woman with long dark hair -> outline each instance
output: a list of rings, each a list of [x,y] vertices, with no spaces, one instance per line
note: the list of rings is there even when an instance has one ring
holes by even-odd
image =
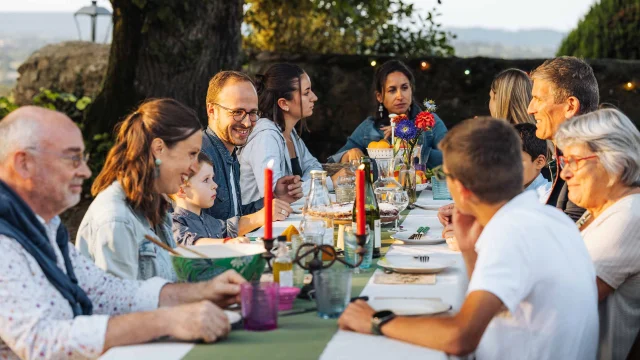
[[[170,99],[160,99],[145,102],[116,127],[117,136],[115,144],[108,154],[105,164],[92,186],[92,193],[95,197],[82,221],[77,235],[76,246],[80,252],[92,259],[99,267],[119,277],[144,280],[156,275],[174,281],[175,275],[167,252],[145,239],[145,235],[151,235],[171,247],[176,246],[172,236],[171,219],[168,213],[169,205],[162,194],[176,194],[184,181],[197,171],[197,160],[202,144],[202,127],[195,112],[177,101]]]
[[[306,194],[309,187],[312,170],[322,170],[322,166],[315,157],[311,154],[295,129],[296,125],[300,124],[300,129],[306,129],[305,118],[312,115],[315,101],[318,99],[312,90],[310,77],[297,65],[285,63],[271,65],[264,74],[256,76],[256,83],[259,99],[258,107],[262,114],[262,118],[257,121],[244,147],[240,150],[238,155],[241,171],[241,190],[243,203],[248,203],[264,196],[263,179],[264,169],[270,161],[274,161],[273,170],[274,188],[277,179],[283,176],[290,175],[297,175],[304,181],[303,190]],[[330,179],[327,185],[332,186]]]
[[[414,75],[403,62],[396,60],[389,60],[376,69],[373,86],[375,90],[376,107],[374,115],[368,117],[358,126],[347,140],[346,144],[335,154],[330,157],[328,161],[337,162],[348,162],[353,159],[359,159],[364,154],[369,143],[385,138],[390,140],[391,132],[389,114],[405,114],[413,121],[417,114],[422,111],[419,102],[414,99],[415,83]],[[442,164],[442,152],[437,149],[437,145],[447,132],[446,126],[438,116],[434,113],[435,123],[434,128],[423,133],[419,143],[421,147],[421,162],[431,168]]]

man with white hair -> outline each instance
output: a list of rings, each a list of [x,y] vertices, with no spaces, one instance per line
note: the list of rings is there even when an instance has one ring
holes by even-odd
[[[153,278],[143,282],[119,279],[103,272],[69,245],[67,229],[60,223],[59,214],[79,202],[84,180],[90,177],[82,136],[78,127],[66,116],[58,112],[36,107],[21,107],[0,121],[0,240],[0,359],[63,358],[95,358],[111,347],[146,342],[162,336],[170,336],[180,339],[212,342],[225,337],[231,328],[222,308],[238,301],[240,286],[245,280],[234,271],[229,271],[210,281],[196,284],[168,284],[166,280]]]

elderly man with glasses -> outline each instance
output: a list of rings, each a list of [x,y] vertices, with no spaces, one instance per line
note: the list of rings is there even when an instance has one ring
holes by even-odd
[[[212,207],[203,210],[214,218],[224,220],[236,217],[242,217],[244,221],[239,224],[238,234],[243,235],[264,224],[263,198],[247,204],[242,204],[240,184],[240,168],[236,152],[237,148],[244,145],[260,115],[258,108],[258,97],[252,79],[245,74],[234,71],[222,71],[214,76],[210,81],[206,100],[207,108],[208,125],[203,138],[202,151],[213,161],[215,172],[214,180],[218,185],[218,195]],[[299,176],[285,176],[277,180],[274,195],[273,220],[285,220],[293,210],[289,204],[302,197],[302,183]]]
[[[224,338],[230,330],[229,321],[221,308],[237,302],[243,277],[233,271],[229,271],[212,280],[195,284],[171,284],[160,278],[138,281],[120,279],[104,272],[69,245],[69,234],[57,215],[79,202],[83,183],[92,174],[87,166],[83,139],[79,129],[66,115],[42,108],[22,107],[0,121],[0,241],[0,359],[32,359],[95,358],[111,347],[147,342],[165,335],[184,340],[202,339],[211,342]]]

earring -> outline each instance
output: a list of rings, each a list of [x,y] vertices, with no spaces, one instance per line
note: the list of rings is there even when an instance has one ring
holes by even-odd
[[[289,111],[289,107],[287,107],[283,110],[286,111],[288,112]]]
[[[155,159],[154,177],[155,178],[159,178],[160,172],[160,166],[162,163],[162,161],[158,158]]]
[[[380,114],[380,118],[384,117],[383,116],[383,106],[381,102],[379,105],[379,106],[378,110]]]

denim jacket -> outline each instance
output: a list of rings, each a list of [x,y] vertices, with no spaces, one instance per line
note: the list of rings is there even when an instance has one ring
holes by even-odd
[[[283,176],[294,174],[284,136],[278,125],[269,119],[263,118],[257,121],[249,137],[245,146],[238,151],[238,157],[240,164],[242,195],[243,203],[248,203],[264,197],[264,170],[270,160],[274,160],[273,173],[273,189],[275,190],[276,181]],[[322,166],[315,157],[311,154],[306,146],[294,129],[291,136],[299,163],[302,170],[303,191],[306,195],[310,189],[311,170],[322,170]],[[331,178],[327,177],[327,186],[330,191],[333,187]]]
[[[328,162],[339,162],[348,149],[358,148],[366,154],[366,149],[369,143],[373,141],[378,141],[384,137],[384,132],[375,127],[375,120],[373,116],[370,116],[361,123],[348,138],[346,144],[335,154],[328,158]],[[434,112],[435,124],[433,129],[423,133],[419,143],[421,146],[421,162],[429,168],[432,168],[442,164],[442,152],[437,147],[438,143],[440,142],[447,132],[447,128],[441,119]],[[414,119],[421,110],[415,103],[410,111],[411,119]]]
[[[212,207],[207,209],[202,209],[205,213],[217,219],[226,220],[235,217],[234,204],[232,197],[231,187],[230,170],[232,169],[234,176],[234,184],[236,191],[236,199],[240,209],[239,216],[255,213],[263,208],[263,199],[261,198],[252,202],[242,205],[242,199],[240,181],[240,168],[235,149],[231,154],[212,129],[208,126],[204,133],[202,147],[202,151],[211,159],[214,169],[214,181],[218,185],[217,196]]]
[[[168,213],[165,217],[164,221],[153,229],[143,214],[132,209],[128,203],[120,182],[116,181],[97,195],[83,218],[78,231],[75,245],[78,251],[95,262],[97,266],[114,275],[125,279],[144,280],[157,276],[173,281],[177,280],[168,252],[149,241],[145,239],[145,235],[153,236],[172,248],[176,247],[171,231],[171,219]]]

